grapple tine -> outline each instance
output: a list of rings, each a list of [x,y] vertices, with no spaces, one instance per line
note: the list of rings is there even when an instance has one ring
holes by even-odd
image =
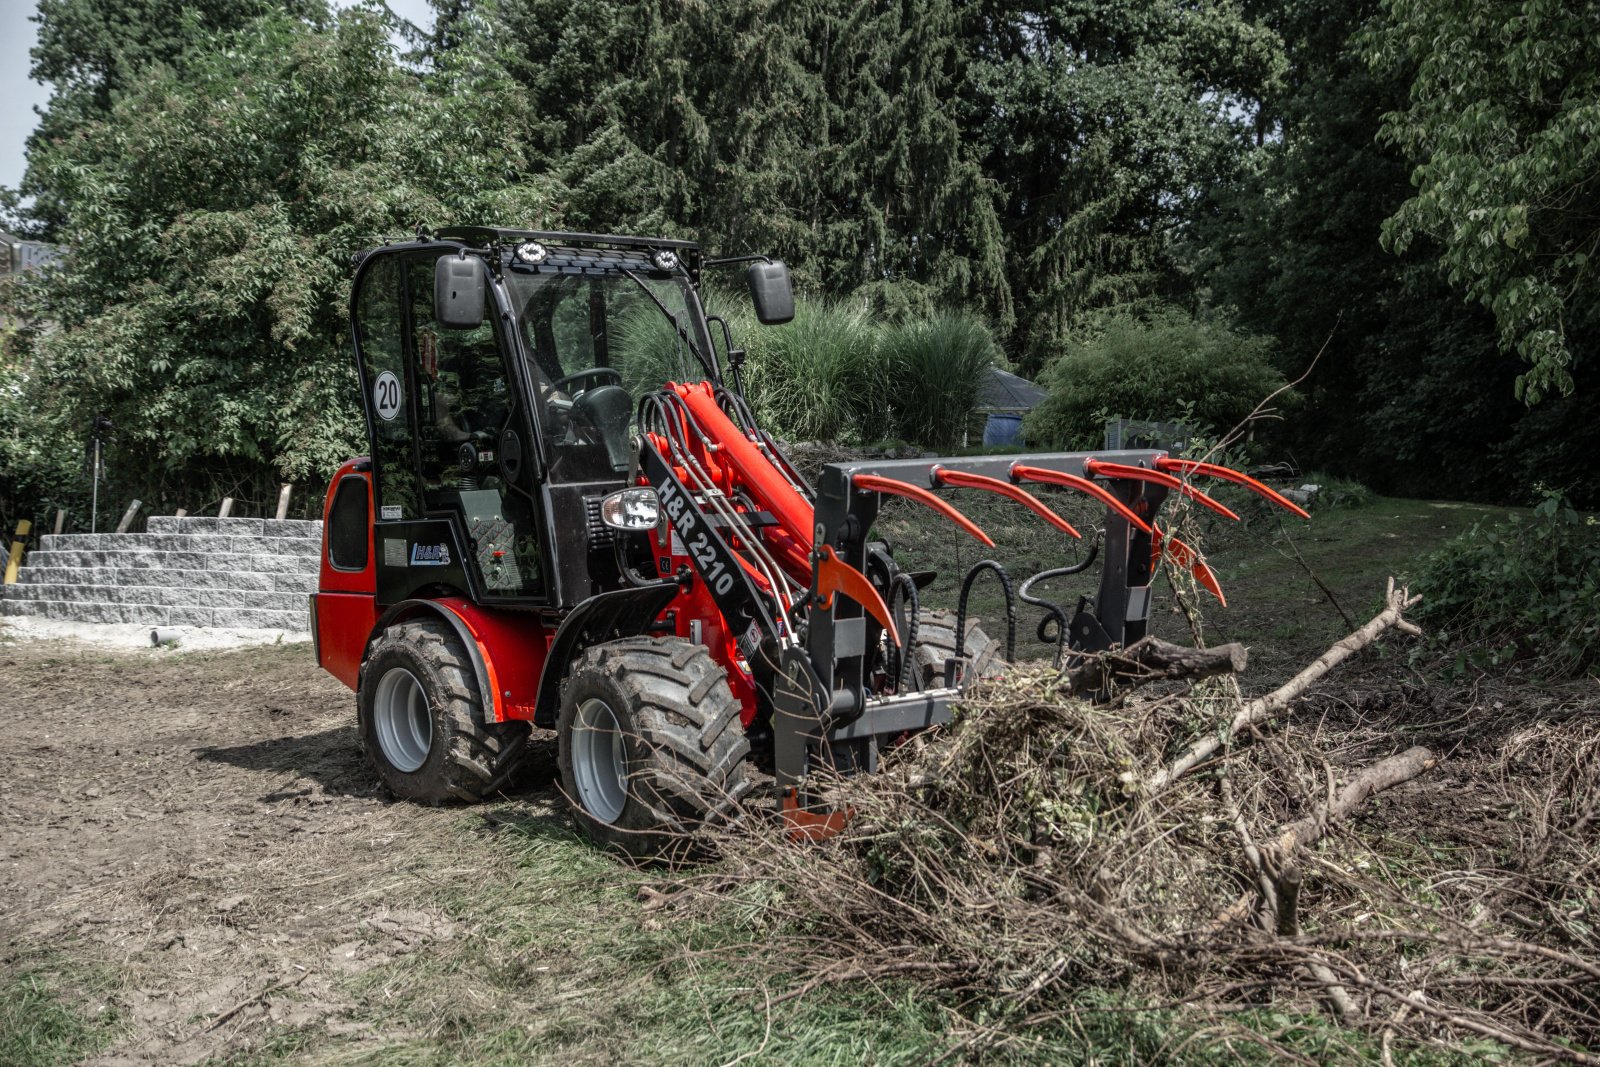
[[[902,644],[890,613],[880,594],[867,578],[854,568],[841,560],[831,545],[823,545],[816,563],[816,591],[821,607],[831,607],[834,594],[841,593],[856,601],[885,629],[896,646]]]
[[[1120,478],[1152,482],[1162,485],[1191,499],[1220,515],[1239,522],[1239,516],[1229,508],[1183,481],[1163,472],[1111,462],[1091,459],[1084,462],[1085,472],[1095,476],[1110,478]]]
[[[948,518],[988,547],[994,547],[995,543],[979,526],[954,507],[927,490],[903,481],[872,474],[854,474],[851,481],[856,488],[904,497],[924,504]]]
[[[1215,574],[1197,551],[1177,537],[1163,530],[1158,525],[1152,537],[1152,564],[1157,563],[1164,552],[1169,555],[1181,566],[1191,571],[1200,585],[1215,596],[1223,607],[1227,606],[1226,598]]]
[[[1243,473],[1218,465],[1197,461],[1169,457],[1157,459],[1157,468],[1168,473],[1198,474],[1238,484],[1303,519],[1311,519],[1309,513],[1265,484]]]
[[[1056,528],[1080,540],[1083,536],[1068,522],[1036,497],[1019,487],[1001,480],[983,475],[935,466],[933,473],[935,481],[942,486],[979,489],[997,493],[1023,504]]]
[[[1033,482],[1074,489],[1092,496],[1119,514],[1138,529],[1146,533],[1152,532],[1150,525],[1111,493],[1088,479],[1063,472],[1020,464],[1014,464],[1009,471],[1014,480]]]

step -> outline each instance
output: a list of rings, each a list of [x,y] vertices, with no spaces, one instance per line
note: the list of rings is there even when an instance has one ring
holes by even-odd
[[[317,554],[320,549],[320,539],[308,537],[241,536],[218,534],[189,534],[138,533],[134,534],[79,534],[45,535],[40,539],[39,550],[170,552],[226,552],[230,553]]]
[[[271,592],[315,588],[315,578],[297,573],[275,574],[252,572],[154,567],[48,566],[29,565],[20,569],[18,577],[18,585],[84,585],[184,587],[196,589],[217,588]]]
[[[91,568],[240,571],[270,574],[316,575],[321,558],[316,554],[205,552],[168,552],[101,550],[41,549],[26,555],[22,568],[24,572],[30,567],[87,567]]]
[[[154,534],[220,534],[236,536],[257,536],[321,539],[322,520],[271,519],[198,517],[152,516],[147,521],[147,532]]]
[[[87,602],[121,604],[141,604],[164,607],[253,608],[269,610],[295,610],[306,602],[306,592],[280,592],[218,588],[193,589],[180,587],[106,585],[18,584],[6,588],[5,597],[9,599],[62,602]]]
[[[170,625],[272,629],[300,632],[309,630],[309,610],[304,605],[296,611],[247,608],[177,607],[142,604],[102,603],[82,601],[18,600],[9,598],[0,601],[0,615],[43,617],[65,621],[91,623],[132,623],[155,626]]]

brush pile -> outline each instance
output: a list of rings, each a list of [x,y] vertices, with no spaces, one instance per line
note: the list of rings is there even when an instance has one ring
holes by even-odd
[[[1028,667],[974,687],[955,724],[890,752],[882,773],[832,782],[836,802],[855,812],[843,834],[820,844],[795,846],[775,824],[751,817],[717,843],[723,861],[652,896],[654,907],[735,909],[761,929],[774,972],[792,976],[788,998],[840,981],[908,982],[953,1012],[961,1056],[1004,1050],[1029,1060],[1069,1047],[1087,1017],[1108,1012],[1168,1012],[1168,1035],[1239,1053],[1243,1041],[1275,1056],[1308,1059],[1304,1026],[1263,1027],[1261,1017],[1321,1021],[1314,1060],[1388,1058],[1430,1043],[1589,1063],[1600,1034],[1596,827],[1600,814],[1600,728],[1575,722],[1523,731],[1504,746],[1496,794],[1475,797],[1480,806],[1515,805],[1522,834],[1511,843],[1419,822],[1428,806],[1408,803],[1440,760],[1434,749],[1396,742],[1397,722],[1302,726],[1305,694],[1319,676],[1390,628],[1410,629],[1401,614],[1413,601],[1391,589],[1388,609],[1276,693],[1245,704],[1232,678],[1128,677],[1128,665],[1096,661],[1068,674]],[[1371,795],[1409,782],[1392,807],[1370,813]],[[1077,694],[1099,690],[1111,674],[1110,698],[1093,704]]]

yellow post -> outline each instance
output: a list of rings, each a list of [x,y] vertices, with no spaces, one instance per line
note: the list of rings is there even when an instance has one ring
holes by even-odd
[[[4,584],[13,584],[17,581],[18,573],[24,550],[26,540],[31,530],[31,520],[19,520],[10,550],[10,554],[4,574]]]

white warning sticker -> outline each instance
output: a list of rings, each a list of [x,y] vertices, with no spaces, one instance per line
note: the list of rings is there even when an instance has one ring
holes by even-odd
[[[403,538],[383,538],[384,562],[386,566],[402,567],[407,565],[406,542]]]

